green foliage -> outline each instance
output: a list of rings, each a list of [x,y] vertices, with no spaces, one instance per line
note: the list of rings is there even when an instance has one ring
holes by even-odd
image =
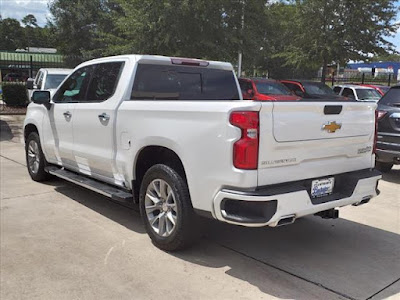
[[[28,97],[27,90],[25,84],[21,83],[3,83],[2,87],[3,95],[3,101],[5,102],[7,106],[14,107],[23,107],[27,106],[28,102]]]
[[[22,27],[19,21],[12,18],[0,19],[0,51],[14,51],[17,49],[24,49],[28,47],[55,47],[54,39],[51,31],[50,27],[46,25],[43,29],[37,25],[37,21],[34,15],[29,14],[21,20],[25,27]]]
[[[31,14],[29,14],[25,16],[21,21],[25,26],[34,27],[38,27],[37,22],[37,20],[35,16]]]
[[[243,70],[252,74],[254,69],[261,73],[268,71],[274,77],[288,77],[305,76],[330,63],[344,63],[350,60],[368,60],[372,54],[376,56],[394,53],[394,46],[384,39],[396,31],[398,26],[394,24],[397,11],[394,0],[291,0],[283,1],[261,0],[95,0],[88,1],[74,0],[55,0],[50,3],[50,10],[53,15],[53,21],[49,26],[56,38],[57,47],[62,53],[81,56],[88,58],[109,55],[132,53],[155,54],[231,61],[235,64],[239,51],[243,53]]]
[[[24,35],[23,30],[18,20],[10,18],[0,20],[0,50],[9,50],[13,51],[17,49],[22,47],[24,43],[23,39]]]
[[[394,46],[384,38],[395,32],[399,26],[392,24],[397,12],[394,0],[361,0],[357,1],[341,0],[297,0],[293,5],[295,10],[291,18],[292,30],[292,39],[279,56],[285,59],[286,63],[298,68],[305,66],[316,68],[321,65],[326,69],[326,65],[334,62],[343,63],[349,60],[365,60],[371,55],[378,55],[395,51]]]

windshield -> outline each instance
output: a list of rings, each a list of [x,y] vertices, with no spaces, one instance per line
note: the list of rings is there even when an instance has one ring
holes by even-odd
[[[305,91],[309,94],[324,95],[328,94],[329,95],[336,95],[331,88],[330,88],[326,85],[322,83],[315,82],[305,82],[307,83],[303,83],[303,84]]]
[[[388,92],[390,88],[389,86],[379,86],[379,88],[384,94]]]
[[[374,89],[356,89],[356,92],[359,100],[377,100],[382,96]]]
[[[379,100],[379,104],[390,105],[388,106],[395,104],[400,104],[400,88],[396,87],[393,88],[392,88]]]
[[[47,75],[46,81],[44,89],[53,89],[57,88],[67,75],[68,74],[54,74],[50,75]]]
[[[284,86],[284,85],[277,82],[256,82],[256,87],[259,93],[266,95],[291,95],[291,93],[289,89]]]

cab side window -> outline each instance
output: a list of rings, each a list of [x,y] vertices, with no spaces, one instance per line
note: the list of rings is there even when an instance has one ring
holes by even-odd
[[[87,96],[85,97],[85,101],[90,102],[99,102],[104,101],[110,98],[115,92],[123,67],[124,62],[112,62],[108,63],[103,63],[92,66],[94,67],[91,79],[88,87]]]
[[[59,89],[55,95],[53,99],[54,102],[59,102],[63,103],[83,101],[86,99],[85,97],[88,83],[90,78],[90,74],[93,66],[87,66],[79,69],[74,72],[64,83]]]
[[[334,94],[338,94],[339,96],[341,89],[342,88],[337,86],[333,88],[333,91],[336,93]]]
[[[342,91],[342,96],[347,97],[351,99],[355,99],[355,96],[353,90],[349,88],[344,88],[343,93]]]

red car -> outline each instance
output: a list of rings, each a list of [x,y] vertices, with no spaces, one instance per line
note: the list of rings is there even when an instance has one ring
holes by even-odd
[[[273,101],[296,101],[302,99],[295,95],[287,88],[282,84],[274,80],[261,78],[257,79],[239,78],[239,82],[244,99],[250,100]]]
[[[390,86],[379,85],[367,84],[358,84],[361,86],[369,87],[374,89],[379,92],[382,96],[390,89]]]
[[[296,95],[305,99],[319,99],[335,101],[339,101],[348,100],[348,98],[337,95],[335,93],[331,88],[322,82],[318,82],[306,80],[279,80],[283,84]]]

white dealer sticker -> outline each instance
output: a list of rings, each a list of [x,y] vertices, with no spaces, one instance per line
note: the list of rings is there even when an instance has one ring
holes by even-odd
[[[325,196],[330,194],[333,192],[334,182],[334,177],[333,177],[328,178],[315,180],[312,181],[311,188],[311,195],[313,198]]]

